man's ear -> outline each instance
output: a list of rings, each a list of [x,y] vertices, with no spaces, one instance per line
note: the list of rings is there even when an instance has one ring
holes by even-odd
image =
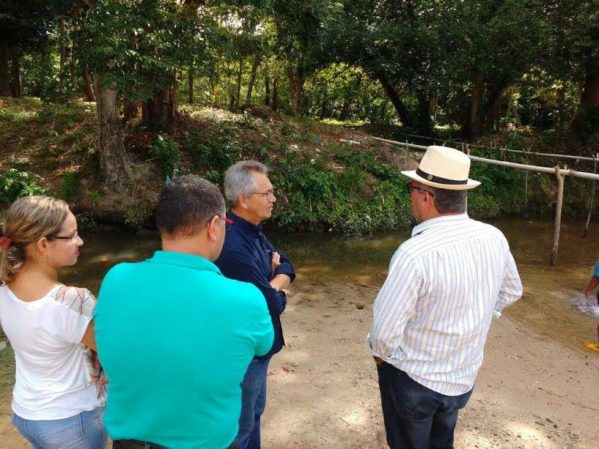
[[[249,197],[247,197],[242,194],[240,194],[237,199],[237,205],[244,209],[247,209],[249,205],[248,202]]]
[[[207,233],[208,239],[212,241],[216,240],[218,235],[217,232],[216,227],[219,226],[219,220],[217,216],[215,214],[209,222],[207,226]]]

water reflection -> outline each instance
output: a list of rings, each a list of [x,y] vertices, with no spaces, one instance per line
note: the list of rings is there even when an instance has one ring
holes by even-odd
[[[549,267],[548,263],[553,242],[553,223],[544,221],[503,220],[494,223],[506,234],[515,257],[524,283],[524,298],[505,313],[524,322],[531,328],[545,336],[579,348],[583,340],[595,338],[596,318],[586,316],[571,306],[570,301],[576,295],[580,295],[592,273],[594,263],[599,257],[599,233],[589,233],[588,239],[581,239],[584,223],[578,222],[563,223],[557,267]],[[399,244],[409,237],[408,233],[385,234],[368,238],[353,238],[324,234],[303,234],[271,233],[270,237],[278,248],[286,252],[296,265],[298,272],[298,282],[317,284],[324,282],[345,282],[378,287],[384,281],[390,258]],[[66,272],[64,278],[66,282],[88,287],[94,292],[98,290],[101,279],[109,267],[120,261],[133,261],[149,257],[159,246],[158,234],[137,235],[133,233],[104,231],[84,236],[86,242],[79,264]]]

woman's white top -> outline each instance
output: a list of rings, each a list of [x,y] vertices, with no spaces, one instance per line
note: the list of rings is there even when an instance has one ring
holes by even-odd
[[[5,285],[0,285],[0,324],[14,349],[16,364],[16,380],[13,392],[12,410],[17,415],[28,420],[50,420],[67,418],[103,405],[103,397],[99,398],[96,384],[92,382],[88,365],[88,351],[81,341],[91,319],[96,302],[89,290],[61,285],[55,287],[43,297],[34,301],[22,301]]]

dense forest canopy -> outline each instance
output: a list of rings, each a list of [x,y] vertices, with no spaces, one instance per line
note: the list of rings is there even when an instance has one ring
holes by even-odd
[[[268,115],[274,111],[318,119],[357,123],[394,124],[427,136],[446,128],[469,140],[505,127],[524,127],[576,138],[577,151],[595,151],[599,126],[599,0],[401,0],[258,0],[254,1],[182,0],[1,0],[0,5],[0,96],[36,96],[48,103],[64,103],[80,97],[97,103],[99,162],[108,184],[118,189],[130,176],[129,157],[124,142],[125,127],[134,122],[155,133],[170,133],[178,117],[178,105],[189,103]]]

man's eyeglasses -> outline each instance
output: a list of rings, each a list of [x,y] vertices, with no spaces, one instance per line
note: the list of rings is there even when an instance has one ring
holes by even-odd
[[[274,189],[271,189],[264,192],[254,192],[250,194],[253,195],[261,195],[265,197],[271,197],[275,198],[276,197]]]
[[[57,240],[72,241],[76,240],[79,236],[77,232],[76,232],[69,236],[47,236],[45,237],[49,240]]]
[[[406,183],[405,186],[406,190],[410,195],[413,190],[416,190],[422,193],[427,193],[434,197],[434,193],[426,189],[420,187],[411,183]]]

